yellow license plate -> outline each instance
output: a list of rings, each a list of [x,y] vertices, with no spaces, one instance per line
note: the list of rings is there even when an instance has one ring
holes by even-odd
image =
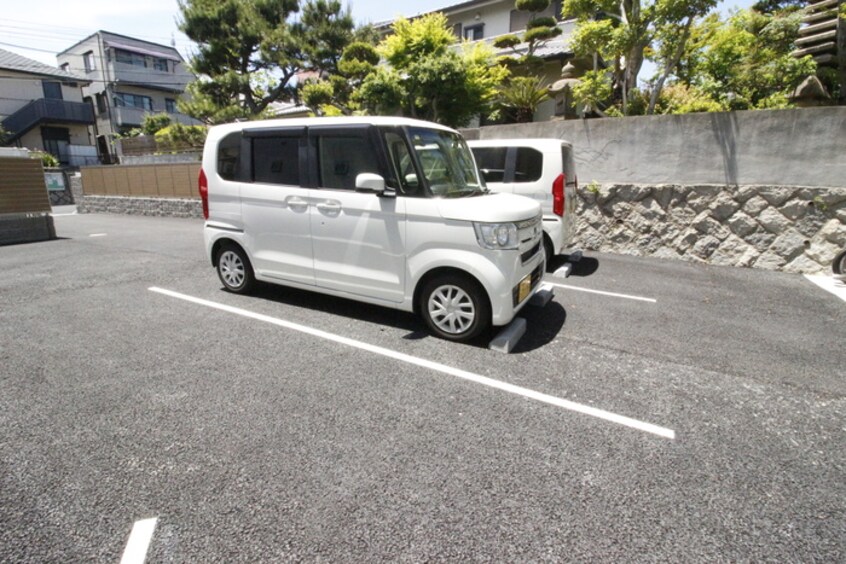
[[[523,278],[519,284],[518,295],[518,303],[520,303],[527,298],[531,291],[531,275],[527,275],[527,276]]]

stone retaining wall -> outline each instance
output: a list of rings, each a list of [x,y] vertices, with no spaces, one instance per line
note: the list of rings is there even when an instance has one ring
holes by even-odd
[[[201,199],[158,198],[86,195],[77,202],[78,213],[109,213],[133,215],[203,218]]]
[[[813,188],[762,186],[593,184],[580,186],[578,203],[579,223],[576,246],[583,249],[676,259],[721,265],[747,267],[802,273],[829,272],[831,262],[837,251],[846,247],[846,188]]]
[[[578,193],[579,226],[575,246],[582,249],[683,260],[730,266],[749,267],[800,273],[828,272],[833,258],[840,249],[846,248],[846,188],[821,188],[765,186],[594,184],[580,186]],[[202,218],[202,205],[200,199],[155,198],[87,195],[77,199],[79,213],[108,213]],[[75,193],[79,185],[72,181]]]

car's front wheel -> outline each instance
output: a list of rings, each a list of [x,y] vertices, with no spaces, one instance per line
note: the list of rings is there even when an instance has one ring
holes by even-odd
[[[426,283],[421,294],[420,303],[420,310],[427,325],[434,334],[444,339],[452,341],[467,341],[475,338],[490,327],[491,319],[490,305],[483,289],[478,283],[468,277],[457,274],[444,274],[436,277]]]
[[[227,290],[234,293],[243,294],[249,293],[253,288],[255,281],[254,273],[249,260],[244,251],[240,247],[231,244],[227,244],[222,246],[218,253],[217,262],[217,272],[220,279]]]

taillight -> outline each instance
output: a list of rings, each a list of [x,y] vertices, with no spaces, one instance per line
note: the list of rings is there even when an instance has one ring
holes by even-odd
[[[202,168],[201,167],[199,174],[198,185],[199,183],[199,192],[202,202],[203,213],[204,219],[209,219],[208,191],[208,184],[206,176]]]
[[[563,217],[565,211],[566,199],[565,195],[566,175],[562,173],[554,180],[552,188],[553,202],[553,214]]]

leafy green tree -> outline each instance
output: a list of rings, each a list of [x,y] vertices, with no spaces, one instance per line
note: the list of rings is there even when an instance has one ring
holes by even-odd
[[[454,36],[448,27],[446,18],[439,12],[410,21],[402,17],[394,23],[393,33],[379,45],[378,51],[388,65],[372,68],[351,98],[365,111],[377,113],[401,113],[407,116],[434,121],[456,127],[464,126],[475,116],[489,112],[498,88],[508,74],[508,69],[494,62],[494,54],[490,48],[480,43],[466,48],[460,53],[453,49]]]
[[[577,25],[571,45],[578,56],[594,56],[594,70],[597,70],[596,60],[601,58],[610,68],[614,98],[622,103],[622,114],[628,115],[628,100],[633,89],[637,88],[639,75],[648,56],[655,53],[660,70],[653,87],[648,112],[652,112],[663,86],[682,58],[695,21],[703,16],[716,5],[716,0],[628,0],[624,2],[609,0],[565,0],[562,10],[564,16],[577,18]]]
[[[760,0],[752,5],[752,10],[764,14],[773,14],[786,11],[796,11],[804,8],[806,4],[806,0]]]
[[[645,4],[639,0],[628,0],[624,2],[617,2],[613,0],[564,0],[562,13],[565,17],[577,19],[577,25],[571,45],[577,55],[594,57],[595,65],[599,57],[609,66],[612,85],[612,90],[616,98],[622,102],[623,114],[627,114],[627,106],[629,94],[637,85],[638,77],[645,61],[646,52],[653,42],[655,21],[658,15],[655,3]]]
[[[685,52],[695,22],[703,17],[716,6],[717,0],[662,0],[655,4],[655,41],[658,45],[652,48],[656,54],[654,58],[660,65],[657,79],[652,86],[650,100],[647,110],[647,114],[653,114],[663,87],[668,78],[677,68]]]
[[[180,103],[180,109],[189,115],[210,123],[218,123],[260,115],[269,104],[286,94],[291,80],[303,65],[303,41],[298,29],[289,22],[289,17],[299,10],[298,0],[178,0],[182,18],[179,29],[198,44],[198,52],[191,62],[192,69],[199,77],[187,87],[191,98]],[[264,78],[271,72],[279,74],[267,89],[255,80],[256,76]]]
[[[816,65],[810,56],[798,58],[792,56],[801,20],[801,12],[780,12],[773,15],[760,13],[753,10],[743,10],[734,14],[725,22],[716,16],[703,21],[703,29],[699,31],[702,37],[697,43],[695,52],[689,54],[691,73],[686,79],[690,86],[696,87],[727,109],[746,109],[788,107],[788,94],[806,77],[815,73]]]
[[[345,48],[336,66],[336,70],[332,73],[327,73],[324,79],[309,82],[304,85],[302,91],[302,101],[318,115],[330,115],[335,114],[350,115],[361,109],[351,98],[353,92],[359,87],[366,76],[373,72],[380,59],[379,55],[371,44],[364,42],[353,42]]]
[[[340,2],[333,0],[306,0],[299,23],[292,16],[300,10],[299,0],[178,0],[181,16],[180,29],[198,45],[198,52],[191,62],[191,68],[199,77],[188,86],[189,99],[180,102],[180,110],[207,123],[219,123],[237,119],[262,117],[272,102],[297,97],[293,79],[299,71],[334,72],[342,49],[353,39],[353,22],[348,10],[343,10]]]
[[[155,135],[155,133],[167,127],[172,123],[172,118],[166,113],[162,112],[157,114],[149,114],[144,116],[141,125],[141,132],[145,135]]]
[[[155,137],[158,147],[163,150],[168,150],[177,151],[191,149],[202,148],[207,134],[207,128],[203,126],[188,126],[178,123],[174,123],[159,130],[155,133]]]
[[[304,5],[300,21],[296,26],[298,33],[304,40],[303,50],[308,60],[307,69],[331,72],[336,70],[343,50],[352,40],[352,34],[354,23],[349,10],[344,10],[340,2],[336,0],[315,0]]]
[[[612,91],[612,83],[609,74],[603,70],[587,71],[578,84],[573,87],[573,100],[576,107],[587,112],[593,112],[603,116],[605,115],[600,108],[600,105],[611,97]]]

